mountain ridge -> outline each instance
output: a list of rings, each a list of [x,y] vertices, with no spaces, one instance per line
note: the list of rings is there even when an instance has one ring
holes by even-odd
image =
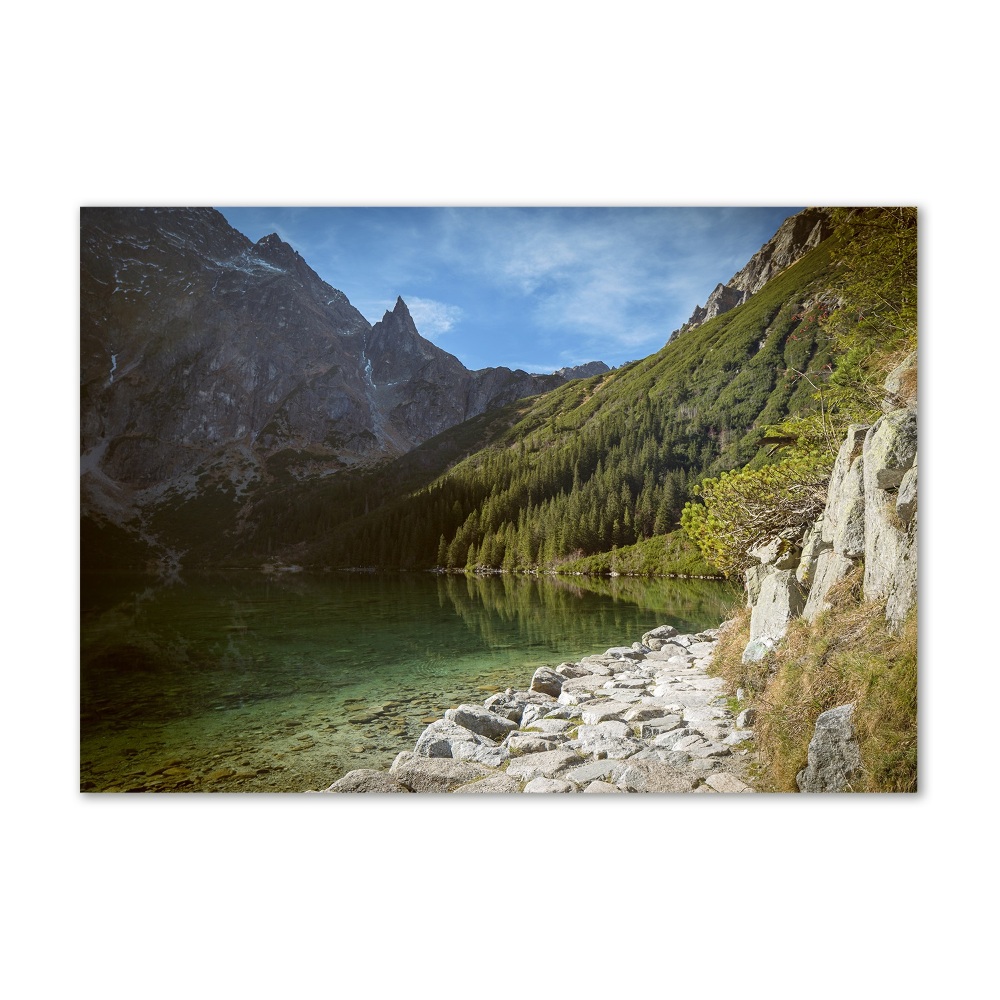
[[[420,336],[402,299],[374,326],[275,232],[253,242],[229,225],[219,211],[205,208],[82,208],[81,213],[81,505],[83,516],[143,534],[150,512],[168,496],[189,495],[226,484],[241,493],[272,476],[276,460],[283,475],[324,476],[400,455],[450,426],[493,408],[564,383],[567,378],[494,368],[471,372],[454,357]]]
[[[689,320],[670,335],[670,340],[744,303],[767,283],[832,234],[832,208],[807,208],[801,212],[787,218],[772,237],[751,258],[746,265],[724,284],[720,282],[710,294],[704,306],[696,306]]]

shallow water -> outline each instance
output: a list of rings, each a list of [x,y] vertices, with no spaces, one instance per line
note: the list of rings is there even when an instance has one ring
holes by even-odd
[[[654,625],[668,623],[690,632],[719,624],[739,597],[732,587],[712,581],[556,580],[549,578],[336,574],[322,577],[289,576],[276,580],[254,575],[189,580],[164,587],[107,578],[84,578],[81,589],[81,789],[87,791],[300,791],[323,788],[354,767],[387,767],[400,750],[411,748],[426,724],[460,703],[481,703],[492,691],[528,686],[533,670],[633,642]]]

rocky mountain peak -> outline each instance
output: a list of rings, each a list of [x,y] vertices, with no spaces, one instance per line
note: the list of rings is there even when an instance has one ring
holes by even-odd
[[[563,367],[552,373],[567,380],[577,379],[590,377],[597,374],[603,374],[611,370],[608,365],[600,361],[594,361],[575,366]]]
[[[832,208],[807,208],[801,212],[786,219],[775,234],[750,260],[745,266],[724,284],[718,284],[707,299],[704,306],[696,306],[689,320],[680,328],[672,333],[669,339],[673,340],[676,336],[742,304],[758,291],[772,278],[779,274],[832,233]]]

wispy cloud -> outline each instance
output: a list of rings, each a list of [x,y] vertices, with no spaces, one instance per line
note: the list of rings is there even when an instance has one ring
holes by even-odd
[[[413,297],[404,295],[404,299],[419,332],[430,339],[440,335],[449,333],[462,318],[464,312],[459,306],[424,298]]]

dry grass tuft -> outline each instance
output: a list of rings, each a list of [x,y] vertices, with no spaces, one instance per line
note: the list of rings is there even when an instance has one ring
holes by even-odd
[[[742,664],[739,659],[749,637],[749,611],[743,612],[720,638],[714,661],[715,672],[724,677],[731,692],[742,686],[751,692],[759,716],[755,728],[762,771],[757,788],[771,791],[796,791],[795,775],[806,765],[808,745],[819,713],[846,703],[855,703],[854,729],[861,753],[863,774],[855,783],[855,790],[873,792],[916,791],[917,766],[917,625],[915,609],[898,632],[885,621],[883,603],[862,600],[863,571],[861,567],[830,592],[831,608],[811,623],[799,618],[791,623],[783,642],[759,664]]]

